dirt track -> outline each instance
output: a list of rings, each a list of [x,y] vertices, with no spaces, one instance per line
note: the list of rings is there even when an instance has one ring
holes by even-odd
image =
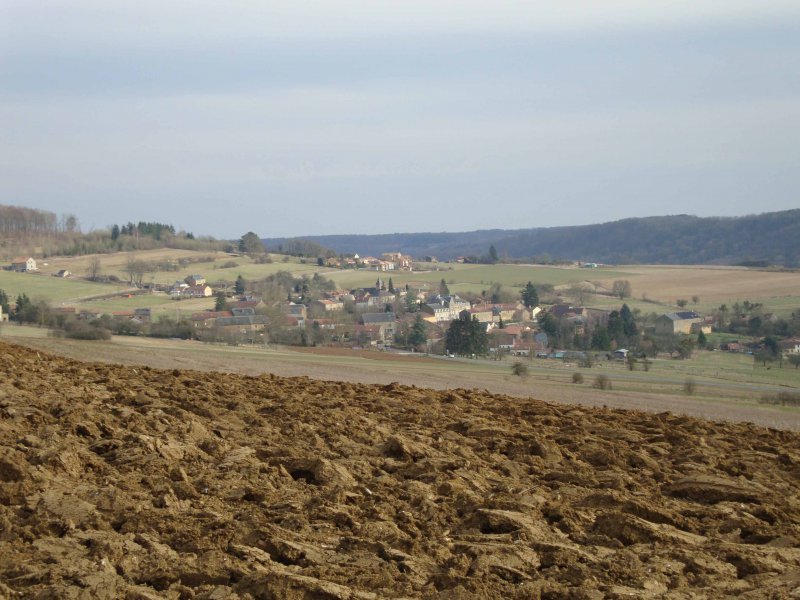
[[[0,597],[77,598],[365,598],[430,597],[458,598],[789,597],[800,593],[800,435],[743,424],[721,424],[670,415],[561,406],[467,390],[436,391],[396,385],[373,385],[80,363],[16,346],[0,345],[3,358],[0,386]]]

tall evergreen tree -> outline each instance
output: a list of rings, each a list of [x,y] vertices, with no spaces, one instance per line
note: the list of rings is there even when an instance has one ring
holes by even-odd
[[[9,315],[10,311],[10,302],[9,298],[7,294],[4,290],[0,289],[0,306],[4,315]]]
[[[707,338],[704,332],[701,330],[698,335],[697,342],[697,346],[702,349],[705,349],[706,346],[708,342],[707,343]]]
[[[215,297],[215,306],[214,311],[224,311],[228,310],[227,300],[223,292],[218,292]]]
[[[246,291],[246,282],[240,273],[235,282],[235,293],[241,295]]]
[[[529,281],[521,293],[522,295],[522,301],[525,306],[530,309],[535,307],[539,304],[539,300],[538,293],[532,282]]]
[[[447,349],[451,352],[462,355],[473,355],[482,356],[488,354],[488,335],[486,331],[485,326],[474,317],[470,318],[468,311],[463,311],[459,318],[452,321],[446,335],[446,341]]]
[[[627,304],[623,304],[619,313],[622,321],[623,331],[624,335],[628,338],[634,337],[638,332],[638,331],[633,314]]]
[[[427,340],[427,326],[420,313],[417,313],[408,338],[409,347],[418,348],[426,344]]]

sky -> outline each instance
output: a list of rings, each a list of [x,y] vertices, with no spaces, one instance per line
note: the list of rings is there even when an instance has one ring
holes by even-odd
[[[251,230],[263,237],[544,227],[596,223],[630,217],[675,214],[734,216],[800,207],[800,8],[798,0],[543,0],[535,2],[457,0],[229,0],[213,2],[205,0],[4,0],[0,5],[0,203],[76,214],[84,231],[130,221],[158,221],[200,235],[234,239]]]

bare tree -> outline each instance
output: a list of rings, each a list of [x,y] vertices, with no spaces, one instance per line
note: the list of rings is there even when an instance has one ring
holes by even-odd
[[[92,281],[97,281],[100,279],[101,271],[101,262],[99,257],[94,257],[90,262],[87,271],[87,278]]]
[[[621,300],[627,297],[630,297],[632,293],[632,288],[630,282],[627,280],[615,280],[612,285],[612,294],[619,297]]]
[[[582,306],[585,302],[592,291],[589,285],[583,282],[579,282],[569,287],[567,291],[568,295],[579,305]]]
[[[146,262],[137,260],[133,257],[129,257],[123,271],[128,277],[130,284],[135,287],[142,287],[145,276],[152,271],[152,266]]]

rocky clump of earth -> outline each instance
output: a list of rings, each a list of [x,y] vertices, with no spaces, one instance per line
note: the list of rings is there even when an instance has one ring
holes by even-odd
[[[613,598],[800,597],[800,434],[664,414],[560,406],[473,390],[435,391],[393,384],[380,386],[286,378],[127,367],[76,362],[9,344],[0,346],[0,598],[376,599],[381,598]]]

